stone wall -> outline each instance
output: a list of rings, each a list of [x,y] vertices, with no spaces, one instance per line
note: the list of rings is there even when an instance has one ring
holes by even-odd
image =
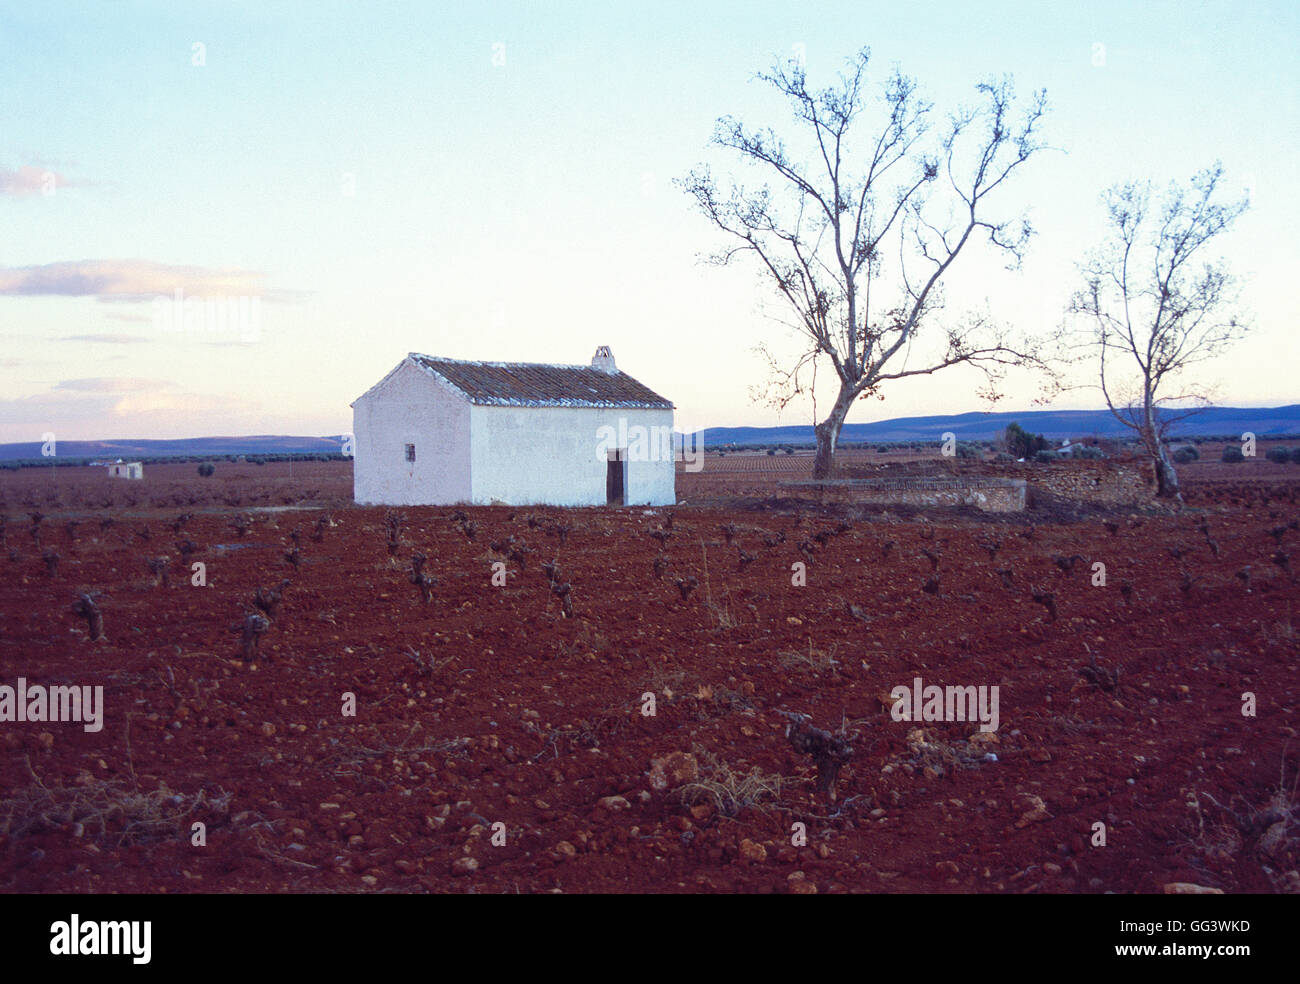
[[[797,494],[811,494],[822,502],[831,502],[878,505],[906,505],[924,507],[972,505],[989,512],[1009,512],[1025,510],[1027,499],[1027,486],[1025,480],[972,476],[968,478],[941,479],[918,477],[865,480],[838,480],[780,483]]]
[[[1155,484],[1151,466],[1143,460],[1126,459],[1117,462],[1101,461],[1064,461],[1047,464],[1015,464],[1005,466],[1008,474],[1025,479],[1033,490],[1041,490],[1065,498],[1106,505],[1135,505],[1149,503],[1155,495]]]
[[[1150,503],[1156,490],[1150,466],[1140,458],[1115,461],[1062,461],[1050,463],[1012,463],[995,466],[999,474],[987,475],[990,465],[983,463],[938,474],[819,481],[781,482],[781,486],[796,495],[811,496],[823,502],[866,504],[897,504],[923,507],[973,505],[990,512],[1011,512],[1024,510],[1036,491],[1073,500],[1105,505],[1129,506]]]

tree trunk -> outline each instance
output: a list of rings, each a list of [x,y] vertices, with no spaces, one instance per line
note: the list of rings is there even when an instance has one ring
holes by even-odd
[[[813,480],[833,478],[834,472],[834,455],[845,418],[856,396],[842,387],[840,393],[827,418],[815,426],[817,447],[813,470]]]
[[[1154,457],[1154,467],[1157,486],[1157,497],[1173,499],[1182,502],[1181,491],[1177,474],[1164,445],[1157,440],[1157,451]]]
[[[1145,422],[1143,441],[1151,455],[1157,487],[1157,498],[1172,499],[1181,503],[1182,497],[1177,475],[1157,426],[1155,403],[1149,383],[1145,393],[1144,410]]]

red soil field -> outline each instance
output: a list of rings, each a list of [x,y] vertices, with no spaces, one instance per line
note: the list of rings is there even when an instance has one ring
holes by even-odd
[[[387,548],[386,509],[351,507],[347,464],[223,465],[207,480],[190,465],[147,466],[144,482],[114,484],[96,469],[0,473],[0,512],[8,517],[0,557],[0,684],[104,686],[103,730],[90,734],[77,722],[0,722],[0,888],[10,892],[999,892],[1159,892],[1171,881],[1241,892],[1300,891],[1296,721],[1300,467],[1203,463],[1184,468],[1186,508],[1049,510],[993,517],[970,510],[865,509],[795,501],[776,485],[800,472],[727,471],[733,454],[680,477],[677,509],[408,508],[395,555]],[[894,721],[889,692],[919,677],[927,684],[999,688],[999,729],[988,734],[972,721]],[[817,765],[786,734],[799,713],[849,746],[829,794],[817,790]],[[290,582],[251,659],[233,628],[282,579]],[[73,605],[79,592],[96,592],[107,639],[93,640]],[[407,573],[418,550],[435,580],[427,604]],[[147,566],[158,556],[171,557],[165,586]],[[806,563],[806,586],[792,585],[792,564]],[[192,563],[205,564],[206,587],[192,584]],[[242,512],[252,523],[242,537],[231,523]],[[780,469],[811,459],[777,455]],[[285,559],[299,532],[299,565]],[[30,512],[44,513],[37,544]]]

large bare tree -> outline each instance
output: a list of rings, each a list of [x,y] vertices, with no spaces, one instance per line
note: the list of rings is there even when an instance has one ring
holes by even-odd
[[[790,364],[760,345],[770,364],[769,397],[779,408],[811,389],[817,442],[814,478],[830,477],[842,424],[855,399],[879,392],[883,384],[965,363],[984,372],[983,396],[994,398],[1006,367],[1038,361],[1035,350],[986,317],[944,318],[940,283],[970,242],[984,240],[1017,264],[1032,231],[1026,221],[987,218],[988,198],[1043,146],[1037,132],[1046,107],[1041,90],[1015,119],[1010,79],[978,84],[978,106],[952,113],[935,141],[930,134],[931,105],[920,98],[915,81],[895,71],[868,99],[868,48],[850,61],[837,86],[810,92],[803,67],[794,61],[757,76],[789,99],[807,153],[798,156],[772,129],[750,129],[730,117],[719,118],[712,141],[761,170],[764,182],[751,190],[733,180],[721,191],[706,166],[697,167],[681,183],[703,213],[734,241],[712,258],[721,265],[749,255],[785,304],[802,351]],[[816,371],[820,360],[828,360],[838,378],[838,394],[824,419],[816,421]]]
[[[1180,486],[1165,440],[1170,426],[1210,401],[1206,388],[1183,380],[1184,369],[1219,354],[1248,330],[1238,311],[1234,282],[1221,258],[1205,258],[1208,244],[1228,229],[1247,208],[1247,200],[1221,201],[1222,166],[1218,163],[1194,175],[1188,188],[1173,183],[1153,210],[1150,183],[1127,183],[1110,188],[1103,196],[1110,231],[1106,241],[1083,265],[1084,286],[1074,295],[1069,309],[1084,319],[1087,344],[1096,351],[1102,393],[1113,416],[1135,432],[1153,466],[1159,497],[1181,500]]]

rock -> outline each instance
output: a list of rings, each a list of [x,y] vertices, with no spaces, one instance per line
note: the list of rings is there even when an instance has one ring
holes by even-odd
[[[369,887],[373,887],[377,885],[378,881],[378,878],[372,875],[363,875],[360,880]]]
[[[263,737],[270,738],[276,734],[276,726],[270,722],[263,722],[261,726],[260,731]]]
[[[739,850],[740,857],[748,861],[755,863],[761,863],[767,861],[767,850],[763,844],[754,842],[748,839],[740,841]]]
[[[471,874],[479,868],[479,862],[473,857],[466,856],[455,859],[451,865],[451,874],[454,876],[463,876]]]
[[[1221,889],[1208,887],[1188,882],[1170,882],[1163,886],[1164,894],[1224,894]]]
[[[787,889],[790,894],[808,894],[806,895],[819,894],[815,882],[807,880],[805,873],[801,871],[795,871],[790,874],[787,879]]]
[[[1046,874],[1055,876],[1061,874],[1062,870],[1061,865],[1051,862],[1043,863],[1043,870]]]
[[[1040,822],[1050,818],[1046,805],[1040,797],[1029,794],[1021,794],[1021,805],[1027,808],[1015,824],[1015,828],[1023,828],[1034,822]]]
[[[673,752],[666,756],[651,760],[649,774],[651,788],[657,792],[663,792],[689,782],[693,782],[698,776],[698,762],[693,754],[680,752]]]
[[[616,795],[605,797],[599,800],[597,804],[600,807],[611,812],[616,812],[629,809],[631,808],[631,803],[625,797]]]
[[[950,860],[937,862],[936,867],[936,874],[954,876],[958,875],[960,870],[958,865],[954,862]]]
[[[43,731],[37,735],[38,744],[45,750],[51,750],[55,741],[54,736],[51,732]]]
[[[576,856],[577,850],[575,846],[570,842],[566,840],[560,842],[556,845],[555,850],[561,860],[568,860]]]
[[[1265,856],[1278,860],[1284,860],[1288,838],[1286,834],[1288,824],[1287,820],[1281,820],[1269,826],[1258,842],[1258,848]]]
[[[1043,749],[1034,749],[1028,754],[1031,761],[1038,763],[1047,763],[1053,760],[1050,753]]]

